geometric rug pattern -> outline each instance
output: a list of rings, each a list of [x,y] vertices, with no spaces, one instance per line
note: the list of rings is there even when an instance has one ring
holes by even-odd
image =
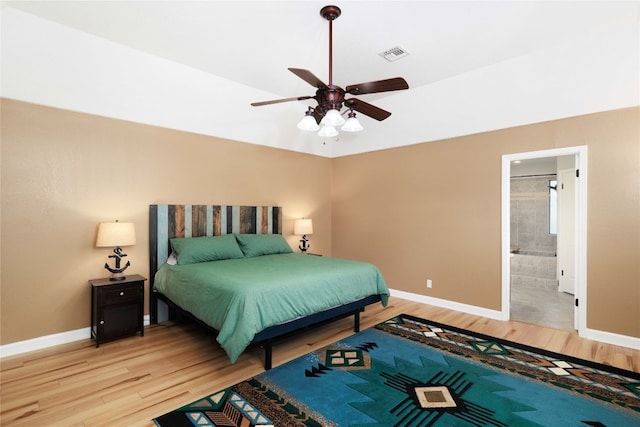
[[[401,315],[385,322],[198,400],[155,419],[155,424],[162,427],[221,426],[377,426],[640,426],[640,374],[535,348],[407,315]]]

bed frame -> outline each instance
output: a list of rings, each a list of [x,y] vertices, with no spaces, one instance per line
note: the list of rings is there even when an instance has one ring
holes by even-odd
[[[190,318],[210,331],[217,335],[218,331],[198,319],[190,313],[180,308],[164,295],[155,289],[153,285],[156,272],[167,260],[170,250],[169,239],[176,237],[188,237],[211,236],[235,233],[258,234],[282,234],[282,208],[270,206],[181,205],[150,205],[149,212],[150,298],[150,320],[153,325],[159,322],[158,307],[159,302],[166,304],[168,311],[168,321],[183,316]],[[290,334],[312,326],[316,326],[354,315],[354,332],[360,332],[360,314],[366,306],[381,301],[380,295],[373,295],[349,303],[264,329],[255,336],[251,344],[263,345],[265,353],[264,365],[266,370],[271,369],[273,344],[278,339]]]

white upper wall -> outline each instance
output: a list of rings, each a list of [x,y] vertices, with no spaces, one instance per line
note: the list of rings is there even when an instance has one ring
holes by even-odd
[[[0,93],[3,97],[76,111],[329,157],[335,157],[477,133],[526,124],[640,105],[640,25],[637,19],[612,28],[603,28],[552,48],[532,53],[451,78],[379,99],[375,105],[395,113],[383,122],[366,120],[366,133],[353,135],[342,133],[337,140],[322,141],[317,135],[298,131],[295,125],[301,116],[299,103],[278,104],[264,109],[252,108],[246,100],[274,99],[281,96],[264,92],[79,31],[34,16],[9,7],[2,7],[2,60]]]
[[[637,22],[624,26],[602,30],[586,38],[582,38],[545,50],[526,55],[415,89],[409,92],[400,92],[376,103],[381,107],[394,112],[409,101],[414,106],[410,114],[395,115],[379,126],[382,138],[355,141],[350,144],[336,144],[333,153],[335,157],[354,153],[472,134],[551,120],[640,105],[640,27]],[[385,127],[393,118],[396,137]],[[373,128],[368,122],[368,129]]]

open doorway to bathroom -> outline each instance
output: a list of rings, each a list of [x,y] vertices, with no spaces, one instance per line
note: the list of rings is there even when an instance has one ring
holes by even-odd
[[[511,301],[510,319],[565,329],[574,329],[574,283],[562,292],[559,287],[558,248],[558,207],[566,207],[564,203],[558,204],[558,174],[564,165],[569,164],[573,165],[575,156],[563,156],[518,160],[514,160],[511,165],[510,182],[510,279]]]
[[[581,184],[586,173],[586,148],[578,147],[508,155],[503,157],[503,310],[509,319],[566,329],[580,329],[584,324],[584,312],[578,303],[586,289],[585,274],[586,234],[584,228],[586,190]]]

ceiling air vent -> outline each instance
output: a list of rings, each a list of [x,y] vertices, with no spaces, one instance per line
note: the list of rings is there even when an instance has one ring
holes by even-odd
[[[390,62],[392,62],[402,58],[408,56],[409,54],[406,50],[398,46],[397,46],[380,53],[378,54]]]

